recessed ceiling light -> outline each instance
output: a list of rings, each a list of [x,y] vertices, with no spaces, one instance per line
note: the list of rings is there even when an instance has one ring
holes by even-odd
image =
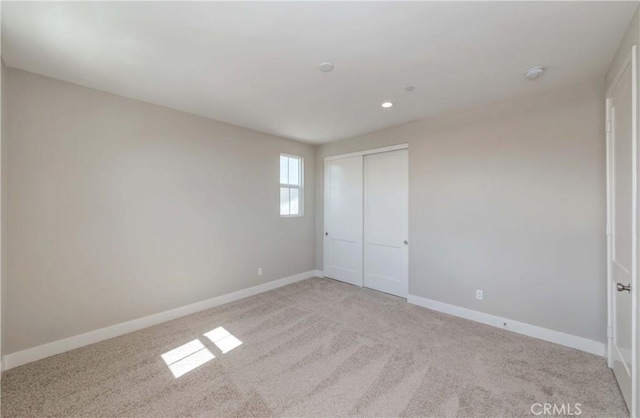
[[[393,102],[387,101],[388,102],[383,102],[381,105],[381,107],[386,108],[391,108],[394,104]]]
[[[334,64],[330,62],[323,62],[319,64],[318,69],[322,72],[331,72],[334,68]]]
[[[405,86],[405,91],[407,92],[411,92],[416,89],[415,88],[414,86],[407,86],[406,88]]]
[[[540,77],[544,74],[545,70],[546,69],[542,66],[538,66],[530,68],[525,72],[525,75],[524,75],[527,80],[532,80],[536,79]]]

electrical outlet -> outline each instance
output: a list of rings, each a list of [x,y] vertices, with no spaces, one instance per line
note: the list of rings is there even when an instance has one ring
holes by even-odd
[[[262,273],[262,269],[260,266],[257,270],[257,272],[258,276],[262,276],[263,272]]]
[[[476,299],[479,300],[483,300],[483,291],[481,290],[476,290]]]

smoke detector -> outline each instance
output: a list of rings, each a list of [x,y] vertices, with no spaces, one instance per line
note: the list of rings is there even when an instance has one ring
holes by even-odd
[[[545,70],[546,69],[542,66],[538,66],[530,68],[525,72],[524,77],[528,80],[533,80],[539,78],[544,74]]]

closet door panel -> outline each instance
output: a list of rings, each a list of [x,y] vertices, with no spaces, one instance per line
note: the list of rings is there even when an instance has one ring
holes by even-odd
[[[408,289],[408,150],[395,151],[368,155],[364,159],[364,286],[373,289],[407,298]]]
[[[363,156],[359,156],[325,161],[324,174],[324,276],[359,286],[363,285]]]

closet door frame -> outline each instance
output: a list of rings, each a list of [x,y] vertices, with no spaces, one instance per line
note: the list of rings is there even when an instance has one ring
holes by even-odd
[[[325,157],[323,161],[329,161],[342,159],[351,157],[362,156],[364,157],[365,155],[381,153],[409,148],[408,143],[394,145],[378,148],[343,154]]]
[[[403,143],[394,145],[371,149],[349,153],[324,157],[322,166],[323,168],[323,172],[321,177],[323,183],[321,188],[322,192],[323,211],[322,216],[323,223],[322,227],[323,249],[323,266],[326,266],[327,258],[325,243],[325,234],[327,226],[325,220],[325,210],[326,206],[325,195],[325,175],[324,170],[326,166],[326,162],[348,158],[356,157],[360,156],[363,160],[362,168],[364,172],[364,156],[374,154],[406,149],[409,148],[408,143]],[[360,287],[364,287],[364,214],[363,212],[362,221],[363,223],[362,228],[363,234],[362,238],[363,248],[363,255],[361,261],[362,265],[360,271],[361,276],[359,282]],[[361,196],[364,204],[364,192]],[[363,192],[364,190],[364,182],[363,184]]]

